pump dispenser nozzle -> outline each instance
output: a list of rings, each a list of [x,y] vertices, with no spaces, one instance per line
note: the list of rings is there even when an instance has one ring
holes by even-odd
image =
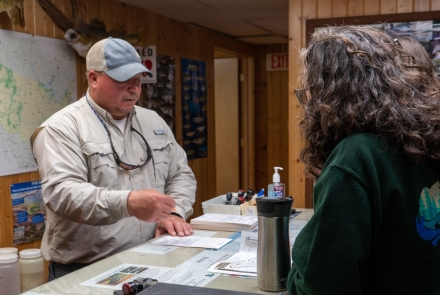
[[[278,170],[283,170],[283,168],[281,167],[274,167],[275,173],[273,175],[273,182],[275,183],[280,182],[280,176],[278,172]]]

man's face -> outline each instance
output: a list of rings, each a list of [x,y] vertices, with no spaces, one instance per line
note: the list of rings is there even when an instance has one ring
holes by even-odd
[[[119,120],[125,118],[133,109],[141,93],[141,74],[136,75],[124,82],[119,82],[106,75],[105,73],[97,73],[92,70],[88,73],[89,81],[89,88],[90,94],[94,101],[101,107],[110,113],[114,119]]]

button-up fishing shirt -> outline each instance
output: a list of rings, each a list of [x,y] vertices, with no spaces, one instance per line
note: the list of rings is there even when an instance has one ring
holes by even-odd
[[[91,263],[142,243],[154,237],[156,223],[143,222],[128,214],[126,204],[129,193],[134,190],[155,189],[174,198],[176,202],[176,213],[186,219],[193,213],[192,206],[195,200],[196,182],[193,172],[188,165],[185,151],[179,146],[166,122],[153,111],[136,106],[128,116],[124,134],[119,129],[109,113],[97,105],[88,94],[56,113],[35,130],[31,138],[32,151],[37,163],[42,181],[43,198],[47,208],[47,220],[41,248],[45,259],[56,262],[66,264],[73,262],[80,263]],[[115,162],[109,137],[98,117],[99,115],[109,130],[114,147],[121,160],[128,164],[138,165],[144,163],[147,157],[147,148],[141,137],[132,130],[131,126],[142,134],[152,149],[153,157],[149,163],[137,169],[128,171],[121,168]]]

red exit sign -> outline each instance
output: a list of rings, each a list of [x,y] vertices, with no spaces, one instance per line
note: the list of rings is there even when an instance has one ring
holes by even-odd
[[[272,53],[266,55],[266,70],[269,71],[279,71],[288,70],[288,53]]]

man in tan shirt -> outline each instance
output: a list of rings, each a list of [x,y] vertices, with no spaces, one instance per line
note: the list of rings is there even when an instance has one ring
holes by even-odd
[[[188,165],[185,151],[179,146],[167,124],[153,111],[136,106],[141,90],[140,78],[143,72],[152,75],[142,64],[139,56],[134,48],[123,39],[108,38],[98,42],[89,50],[86,61],[89,86],[86,96],[56,113],[41,125],[31,136],[31,144],[42,180],[43,198],[47,207],[47,222],[41,248],[45,259],[51,262],[49,280],[53,279],[126,249],[133,247],[163,233],[181,236],[190,235],[194,232],[185,220],[193,213],[192,206],[195,200],[196,182],[193,172]]]

